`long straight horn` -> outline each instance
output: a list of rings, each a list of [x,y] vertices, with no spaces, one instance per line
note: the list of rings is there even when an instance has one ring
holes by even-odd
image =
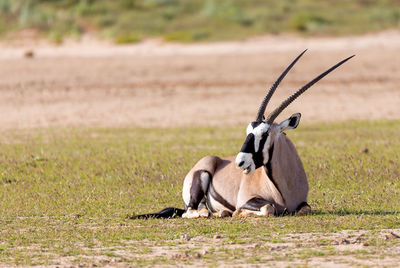
[[[284,71],[280,76],[275,82],[272,86],[262,102],[260,106],[257,114],[256,121],[261,121],[268,103],[270,100],[276,89],[282,80],[299,59],[307,50],[306,48],[299,56],[296,57],[296,58]]]
[[[265,121],[269,124],[272,124],[278,115],[291,103],[299,96],[303,93],[309,88],[332,71],[350,59],[356,55],[353,55],[343,60],[332,67],[323,73],[318,76],[301,88],[296,92],[284,101],[282,102],[280,106],[273,111],[268,117]]]

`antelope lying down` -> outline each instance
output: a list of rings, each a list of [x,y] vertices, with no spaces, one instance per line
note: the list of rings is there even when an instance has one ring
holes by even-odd
[[[185,177],[182,194],[185,205],[185,210],[173,208],[167,208],[157,213],[134,216],[134,218],[143,218],[154,217],[159,218],[179,216],[186,218],[208,217],[212,214],[219,217],[230,216],[239,216],[244,217],[252,215],[263,216],[281,215],[287,213],[305,215],[311,213],[311,207],[307,204],[308,186],[307,178],[301,161],[294,146],[284,132],[297,127],[300,120],[301,114],[297,113],[278,124],[273,122],[277,116],[291,103],[309,88],[325,76],[354,56],[348,57],[335,65],[305,85],[284,101],[265,119],[264,113],[270,99],[281,81],[305,52],[304,50],[284,71],[270,89],[259,108],[255,120],[247,126],[245,142],[237,156],[222,158],[215,156],[206,156],[198,161]]]

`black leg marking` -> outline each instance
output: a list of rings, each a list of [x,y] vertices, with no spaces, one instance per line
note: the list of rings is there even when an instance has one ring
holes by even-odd
[[[206,208],[213,213],[217,212],[216,211],[212,206],[210,201],[207,197],[206,199]],[[211,187],[208,188],[211,189]],[[210,191],[211,193],[211,190]]]
[[[203,199],[204,198],[206,193],[204,191],[202,187],[201,175],[203,172],[207,172],[211,179],[210,175],[207,171],[203,170],[194,171],[192,184],[190,190],[190,200],[188,206],[189,207],[193,209],[197,210],[200,203]]]
[[[259,211],[261,207],[262,207],[269,203],[271,204],[272,203],[266,200],[261,198],[256,197],[247,201],[241,208],[242,209],[246,209],[254,211]]]

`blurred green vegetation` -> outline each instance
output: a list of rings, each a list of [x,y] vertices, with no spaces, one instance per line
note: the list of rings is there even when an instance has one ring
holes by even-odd
[[[33,29],[39,34],[60,43],[64,37],[80,38],[82,34],[87,32],[94,33],[99,37],[112,39],[119,43],[137,42],[146,37],[160,36],[169,41],[189,42],[240,39],[250,36],[268,33],[277,34],[283,32],[293,32],[305,35],[334,35],[359,34],[391,28],[396,28],[400,26],[400,0],[394,0],[339,0],[335,1],[289,0],[250,0],[246,1],[232,0],[116,0],[112,1],[100,0],[0,0],[0,35],[25,29]]]

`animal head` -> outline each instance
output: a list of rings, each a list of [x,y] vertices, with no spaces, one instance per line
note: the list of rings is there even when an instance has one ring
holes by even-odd
[[[306,51],[305,50],[288,66],[272,86],[265,97],[257,113],[256,120],[252,122],[247,126],[246,133],[246,138],[239,153],[236,158],[235,162],[238,167],[243,170],[243,174],[250,174],[256,169],[267,164],[270,159],[270,157],[274,142],[283,131],[293,129],[297,127],[300,121],[301,114],[299,113],[294,114],[289,118],[278,124],[274,123],[274,121],[279,114],[291,103],[299,96],[322,78],[354,56],[354,55],[343,60],[318,76],[298,90],[284,101],[271,113],[265,119],[264,114],[265,110],[269,101],[279,84],[289,71]]]

